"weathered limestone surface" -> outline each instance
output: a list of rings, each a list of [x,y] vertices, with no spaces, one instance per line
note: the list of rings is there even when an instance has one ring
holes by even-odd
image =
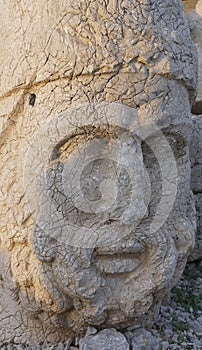
[[[1,70],[0,95],[1,165],[0,180],[1,184],[0,303],[0,342],[37,343],[46,340],[52,342],[63,341],[68,337],[83,333],[89,324],[101,329],[107,327],[124,328],[133,323],[138,327],[149,326],[155,319],[162,301],[182,273],[190,250],[194,243],[195,216],[190,184],[189,142],[191,130],[190,105],[194,97],[197,63],[181,0],[123,1],[73,1],[53,0],[28,2],[24,0],[4,0],[0,6],[0,52]]]
[[[189,258],[190,262],[191,261],[202,259],[202,204],[202,187],[201,183],[202,167],[202,142],[201,144],[202,136],[202,0],[199,0],[196,5],[196,9],[192,11],[188,17],[188,21],[192,37],[197,49],[198,57],[198,71],[199,73],[198,80],[197,97],[192,109],[193,113],[193,133],[191,139],[190,151],[191,165],[192,168],[191,173],[191,188],[194,194],[197,218],[197,226],[196,243],[194,248]]]
[[[197,218],[197,226],[196,241],[195,246],[189,257],[189,261],[193,261],[202,259],[202,201],[202,184],[201,180],[202,170],[202,141],[201,143],[202,137],[202,115],[194,115],[193,118],[193,124],[194,126],[190,146],[191,171],[191,188],[194,194],[196,210]]]
[[[192,38],[196,46],[198,55],[198,75],[199,73],[198,80],[198,84],[197,95],[196,100],[193,107],[193,113],[198,114],[202,114],[202,1],[200,0],[196,3],[196,8],[189,14],[188,18],[188,22],[191,33]]]
[[[124,335],[114,329],[106,329],[94,335],[90,335],[80,340],[80,344],[79,349],[82,350],[95,350],[93,349],[102,350],[129,350],[129,345]]]
[[[141,329],[135,330],[133,335],[131,339],[131,346],[132,350],[142,350],[140,349],[149,350],[158,350],[159,348],[159,343],[157,339],[152,335],[152,333],[144,329],[140,328]]]

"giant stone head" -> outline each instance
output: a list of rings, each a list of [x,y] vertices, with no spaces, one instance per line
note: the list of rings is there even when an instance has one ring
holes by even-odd
[[[177,0],[111,1],[36,1],[32,3],[6,0],[2,5],[1,31],[3,39],[1,55],[3,59],[1,93],[2,97],[1,152],[1,246],[0,261],[2,274],[0,282],[0,341],[39,342],[45,339],[53,342],[82,333],[89,324],[101,328],[114,326],[121,329],[133,324],[137,327],[148,326],[154,321],[162,302],[181,275],[194,240],[194,230],[195,220],[190,182],[189,141],[191,131],[190,106],[193,100],[196,81],[196,59],[181,2]]]

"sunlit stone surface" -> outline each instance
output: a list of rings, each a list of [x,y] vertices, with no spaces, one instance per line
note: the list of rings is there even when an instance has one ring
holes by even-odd
[[[62,1],[49,0],[44,2],[38,0],[34,2],[6,0],[1,4],[1,88],[1,182],[0,311],[0,342],[37,343],[46,340],[51,342],[64,341],[67,337],[83,334],[89,324],[99,329],[107,327],[124,328],[134,323],[138,328],[152,325],[162,301],[179,278],[185,266],[187,257],[194,242],[195,217],[190,182],[189,140],[191,132],[190,106],[195,95],[197,62],[181,1],[174,0],[160,1]]]

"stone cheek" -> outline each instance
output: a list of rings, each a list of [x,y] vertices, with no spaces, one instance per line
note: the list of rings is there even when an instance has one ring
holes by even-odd
[[[0,268],[2,275],[0,282],[0,341],[34,343],[46,340],[56,342],[84,332],[88,325],[125,327],[133,322],[138,326],[148,326],[154,321],[163,298],[180,276],[193,240],[192,227],[194,223],[189,186],[189,175],[190,169],[188,151],[190,113],[189,96],[192,100],[196,77],[195,70],[196,62],[180,2],[173,0],[173,9],[168,1],[150,3],[146,1],[141,6],[139,2],[110,2],[109,6],[95,2],[56,2],[52,0],[45,5],[38,1],[34,3],[7,1],[3,4],[2,36],[3,40],[1,53],[5,62],[1,85],[3,115],[1,125],[1,178],[3,185],[1,189],[1,239]],[[92,141],[104,140],[104,148],[110,147],[125,167],[117,165],[116,175],[108,162],[93,158],[84,171],[83,189],[85,198],[93,202],[104,191],[104,198],[109,205],[116,196],[110,199],[108,186],[117,174],[118,191],[117,200],[119,207],[108,214],[88,217],[82,212],[81,219],[95,228],[95,234],[113,233],[115,239],[102,246],[84,246],[80,229],[75,232],[61,216],[72,215],[72,221],[78,218],[72,208],[68,211],[66,191],[70,187],[61,187],[62,180],[69,178],[60,171],[61,166],[66,169],[66,163],[75,164],[75,179],[77,175],[76,161],[69,159],[72,154],[81,166],[91,154],[95,153],[96,145],[83,151],[83,146]],[[69,112],[89,105],[96,106],[106,102],[110,107],[117,104],[121,108],[111,115],[126,124],[129,113],[134,116],[136,132],[154,125],[159,133],[162,128],[164,143],[159,147],[158,133],[148,134],[147,142],[140,142],[141,134],[131,136],[131,131],[128,125],[126,134],[107,122],[111,119],[98,119],[81,129],[80,121],[83,115]],[[154,234],[149,231],[150,219],[154,217],[163,190],[166,199],[171,193],[162,187],[162,175],[156,151],[161,159],[166,159],[166,177],[172,186],[178,180],[178,190],[173,209],[162,227]],[[126,233],[119,218],[129,197],[130,193],[141,216],[145,216],[140,224],[133,221],[132,208],[122,220],[128,219]],[[40,169],[47,143],[51,140],[52,150],[45,159],[45,171],[34,187],[31,180]],[[83,246],[68,245],[66,241],[58,239],[64,232],[69,235],[77,234]],[[66,117],[75,130],[69,139],[66,134],[68,130],[57,127],[61,120],[65,123]],[[32,154],[37,156],[29,159],[31,172],[27,183],[24,160]],[[30,199],[40,206],[40,212],[30,205]],[[40,144],[41,130],[45,130],[42,147],[37,149]],[[46,200],[48,193],[55,202],[48,206]],[[91,169],[94,177],[89,190],[87,181],[91,175]],[[131,195],[131,176],[137,186]],[[9,57],[7,50],[14,41],[19,43],[11,49]],[[73,188],[76,199],[78,185],[75,181]],[[125,168],[132,165],[132,173],[128,175]],[[121,148],[115,146],[115,141],[121,139]],[[175,166],[171,166],[173,158],[167,156],[174,153]],[[162,206],[163,215],[167,215],[167,206]],[[100,177],[106,181],[99,187]],[[170,153],[164,154],[168,143]],[[93,236],[87,243],[95,242]],[[175,175],[176,166],[179,180]],[[148,147],[149,141],[154,148]]]

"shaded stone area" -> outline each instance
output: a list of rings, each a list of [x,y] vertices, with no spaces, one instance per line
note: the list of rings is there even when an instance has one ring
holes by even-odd
[[[196,99],[192,107],[192,113],[198,115],[202,115],[202,0],[199,0],[194,10],[189,14],[188,18],[188,22],[192,38],[195,44],[197,50],[198,56],[198,83],[197,94]]]
[[[202,168],[202,115],[193,115],[192,119],[193,121],[193,131],[191,139],[190,147],[191,171],[191,188],[194,194],[196,211],[197,220],[196,237],[196,241],[195,246],[189,257],[189,261],[194,261],[202,259],[202,181],[201,183]]]
[[[202,170],[202,1],[200,0],[197,3],[196,8],[189,14],[188,18],[188,22],[192,38],[196,46],[198,55],[198,83],[197,94],[196,99],[192,107],[193,131],[191,139],[190,145],[191,173],[191,188],[194,194],[197,219],[196,239],[196,243],[194,248],[189,258],[190,261],[198,260],[202,258],[202,184],[201,180]]]

